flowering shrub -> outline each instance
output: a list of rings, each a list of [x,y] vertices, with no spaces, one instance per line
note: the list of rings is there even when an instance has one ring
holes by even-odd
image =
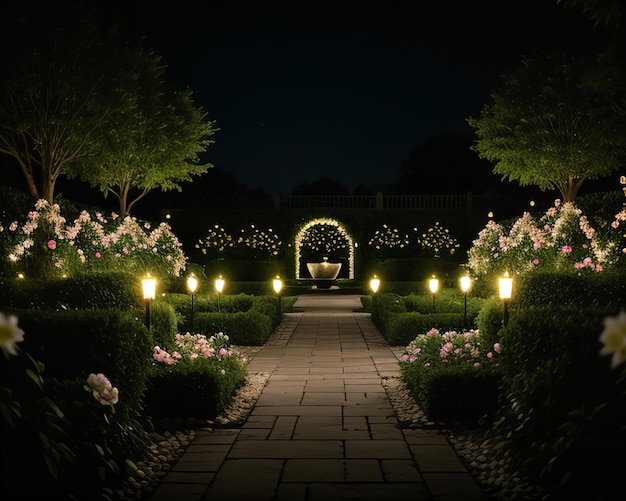
[[[419,234],[417,228],[412,228],[414,236],[407,233],[402,233],[396,228],[391,228],[387,224],[383,224],[382,228],[376,230],[374,234],[368,243],[369,247],[378,253],[391,255],[400,254],[404,251],[418,254],[425,257],[440,257],[443,255],[452,255],[460,246],[457,240],[452,237],[448,229],[441,226],[439,222],[435,222],[435,224],[423,233]]]
[[[424,367],[461,365],[479,367],[487,363],[492,364],[497,360],[497,356],[500,352],[500,346],[497,342],[489,349],[484,349],[481,345],[481,339],[479,331],[474,329],[464,332],[449,331],[442,334],[438,329],[433,328],[426,333],[418,335],[405,349],[400,359],[401,364],[418,364]]]
[[[111,406],[119,402],[119,393],[118,388],[112,386],[112,385],[108,379],[104,374],[100,373],[96,374],[92,373],[88,376],[87,381],[86,390],[91,392],[95,400],[102,405]]]
[[[609,239],[602,239],[590,225],[585,215],[572,203],[562,203],[557,199],[554,206],[538,219],[527,212],[508,227],[490,220],[474,242],[468,253],[468,266],[475,276],[479,276],[507,271],[518,274],[524,274],[534,269],[572,271],[587,269],[598,272],[617,262],[618,254],[617,244]]]
[[[43,378],[44,363],[33,359],[29,353],[15,345],[24,340],[24,331],[17,326],[18,318],[0,313],[0,347],[6,359],[3,363],[3,378],[0,384],[0,425],[6,432],[3,437],[3,451],[12,460],[3,464],[1,479],[4,485],[9,485],[25,499],[95,499],[101,497],[103,488],[118,488],[127,477],[126,466],[144,453],[147,435],[141,422],[134,418],[135,413],[126,406],[123,412],[115,413],[114,405],[118,403],[119,393],[104,374],[90,374],[84,385],[78,380]],[[85,390],[91,393],[94,399],[85,397]]]
[[[215,224],[213,228],[209,229],[206,237],[199,239],[194,248],[200,249],[203,255],[206,255],[212,258],[224,257],[230,249],[234,248],[235,242],[232,236],[222,227],[217,224]]]
[[[204,334],[177,334],[170,352],[158,346],[154,347],[153,357],[155,362],[144,401],[146,413],[156,419],[177,417],[190,418],[214,418],[230,401],[234,390],[242,384],[245,379],[246,369],[243,359],[239,353],[230,348],[229,337],[220,332],[208,338]]]
[[[265,231],[258,228],[253,224],[246,228],[242,228],[236,238],[232,235],[224,228],[217,224],[209,230],[206,237],[199,239],[194,248],[201,250],[202,254],[211,258],[238,257],[249,257],[253,258],[262,257],[274,257],[278,256],[284,243],[271,227]]]
[[[418,335],[405,349],[399,361],[401,375],[408,389],[428,417],[433,420],[452,420],[460,422],[478,422],[481,416],[493,414],[497,407],[499,382],[501,378],[501,371],[499,361],[500,345],[496,342],[492,347],[484,346],[478,329],[465,332],[450,331],[442,333],[437,329],[433,328],[426,333]]]
[[[422,254],[428,257],[440,257],[443,255],[452,255],[460,246],[457,240],[450,235],[449,229],[442,227],[439,222],[435,222],[434,226],[430,227],[427,231],[423,233],[418,240],[418,244]]]
[[[410,251],[411,244],[417,248],[418,242],[418,238],[412,238],[406,233],[401,233],[398,228],[393,228],[384,223],[381,228],[375,230],[373,235],[368,242],[368,246],[376,253],[392,255]],[[413,228],[414,233],[417,230]]]
[[[229,348],[229,337],[220,332],[209,338],[202,334],[177,334],[174,341],[174,350],[171,354],[167,351],[158,346],[154,347],[153,357],[156,361],[169,365],[174,365],[181,361],[191,362],[200,359],[209,359],[212,361],[219,362],[225,357],[238,357],[237,353]],[[222,368],[222,374],[225,374]]]
[[[250,225],[247,229],[242,229],[239,237],[237,241],[237,246],[244,249],[248,255],[255,258],[261,256],[274,257],[278,255],[282,246],[282,242],[278,235],[270,228],[266,231],[256,228],[255,225]]]
[[[163,222],[153,229],[149,223],[140,221],[130,216],[120,219],[114,212],[108,218],[98,211],[93,215],[84,209],[71,224],[61,214],[59,204],[51,204],[44,200],[37,200],[35,210],[29,212],[25,222],[14,221],[8,226],[11,242],[8,258],[12,264],[26,266],[30,273],[41,279],[56,275],[72,274],[83,271],[100,271],[125,269],[134,273],[143,273],[147,268],[156,273],[179,276],[186,266],[186,258],[182,250],[182,245],[171,231],[170,226]]]

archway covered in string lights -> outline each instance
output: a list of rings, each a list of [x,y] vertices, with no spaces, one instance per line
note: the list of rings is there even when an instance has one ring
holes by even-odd
[[[339,253],[345,253],[349,265],[348,278],[354,280],[354,253],[355,245],[352,237],[343,225],[337,220],[330,218],[315,218],[302,225],[296,234],[295,239],[295,275],[296,279],[305,278],[301,276],[301,259],[304,253],[310,253],[317,254],[320,260],[325,257],[332,259],[333,255]]]

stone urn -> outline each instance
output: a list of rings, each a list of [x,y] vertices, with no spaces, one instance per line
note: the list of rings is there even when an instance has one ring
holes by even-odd
[[[312,278],[317,281],[322,280],[335,281],[342,267],[342,263],[334,263],[328,262],[328,258],[324,257],[322,262],[307,262],[307,268]]]

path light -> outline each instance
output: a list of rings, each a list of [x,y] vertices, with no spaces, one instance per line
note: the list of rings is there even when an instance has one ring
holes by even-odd
[[[429,281],[429,288],[432,294],[433,298],[433,312],[435,312],[435,296],[439,289],[439,280],[434,276],[436,275],[432,275],[432,277]]]
[[[225,281],[220,274],[217,279],[215,281],[215,287],[217,294],[217,299],[218,313],[221,312],[220,301],[220,296],[223,291],[225,283]]]
[[[151,273],[147,273],[145,278],[142,279],[142,284],[143,298],[145,302],[145,324],[148,329],[150,329],[150,305],[151,301],[155,299],[156,291],[156,279],[149,274]]]
[[[471,277],[465,275],[460,278],[460,288],[464,296],[464,326],[466,325],[467,307],[467,295],[471,287]]]
[[[273,288],[274,290],[277,295],[278,301],[277,305],[278,319],[282,318],[282,307],[281,292],[283,287],[283,283],[279,276],[277,275],[273,280]]]
[[[190,326],[190,330],[193,335],[193,327],[194,305],[194,299],[195,293],[198,287],[199,283],[198,279],[193,272],[187,277],[187,287],[191,295],[191,303]]]
[[[380,287],[380,279],[375,275],[374,275],[369,284],[373,294],[377,293]]]
[[[512,295],[512,291],[513,279],[510,277],[508,272],[505,272],[503,276],[499,278],[499,298],[503,301],[504,309],[504,326],[507,326],[509,317],[508,305],[511,299]]]

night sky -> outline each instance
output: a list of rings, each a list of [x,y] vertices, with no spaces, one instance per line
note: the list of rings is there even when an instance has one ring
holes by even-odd
[[[104,24],[117,24],[127,37],[145,37],[144,45],[163,57],[169,82],[177,88],[190,87],[197,105],[202,107],[220,130],[203,158],[251,189],[259,188],[270,194],[289,193],[295,186],[329,176],[352,191],[360,184],[381,192],[399,177],[401,164],[415,146],[442,135],[457,134],[474,138],[465,118],[479,115],[504,70],[518,67],[521,54],[553,47],[575,46],[598,34],[588,19],[577,8],[558,5],[555,0],[438,1],[429,6],[423,2],[287,1],[187,1],[110,0],[93,2]],[[442,193],[449,173],[442,172]],[[478,176],[495,177],[489,170]]]
[[[382,190],[399,175],[399,167],[413,147],[434,136],[445,134],[473,134],[465,118],[478,115],[498,82],[502,71],[519,65],[521,53],[543,48],[581,43],[592,30],[591,22],[576,9],[563,7],[554,0],[471,1],[465,0],[438,1],[427,7],[421,2],[292,1],[288,2],[237,1],[193,3],[179,0],[175,9],[155,6],[154,1],[124,1],[125,16],[109,11],[127,33],[146,36],[146,44],[163,56],[176,85],[191,87],[196,100],[220,128],[205,159],[252,188],[260,187],[269,193],[289,193],[294,186],[324,176],[332,177],[352,191],[360,184]]]

